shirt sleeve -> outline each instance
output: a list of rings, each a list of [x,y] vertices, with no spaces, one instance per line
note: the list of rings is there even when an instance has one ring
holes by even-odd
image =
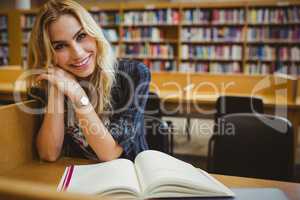
[[[149,89],[149,85],[151,77],[149,70],[143,63],[131,64],[127,65],[125,71],[120,70],[119,76],[121,77],[117,83],[118,90],[117,91],[118,94],[112,94],[119,97],[116,108],[117,108],[110,119],[110,125],[107,127],[112,136],[118,143],[123,149],[123,154],[126,157],[139,152],[135,152],[144,144],[138,144],[141,143],[140,137],[144,137],[144,111],[145,105],[147,101]]]
[[[110,120],[110,124],[108,129],[112,136],[118,143],[123,149],[123,155],[129,155],[138,148],[139,144],[139,137],[144,137],[144,111],[145,105],[147,101],[149,89],[150,77],[150,73],[148,68],[142,63],[138,63],[134,64],[128,64],[124,70],[121,69],[119,74],[122,80],[117,83],[119,87],[118,93],[119,97],[117,108],[114,112]]]

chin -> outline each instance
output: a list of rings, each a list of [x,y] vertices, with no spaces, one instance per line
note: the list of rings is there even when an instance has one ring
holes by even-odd
[[[72,73],[77,77],[80,78],[86,78],[92,75],[94,71],[95,67],[88,67],[90,68],[81,72],[76,71]]]

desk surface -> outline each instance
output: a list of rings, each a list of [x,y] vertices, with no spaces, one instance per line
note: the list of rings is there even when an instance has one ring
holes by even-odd
[[[11,171],[0,174],[0,175],[4,177],[8,177],[11,179],[19,179],[37,182],[38,183],[49,184],[54,188],[57,186],[66,166],[73,164],[88,164],[93,163],[93,161],[83,160],[76,160],[69,158],[64,158],[54,163],[48,163],[36,161],[27,164],[17,168]],[[260,179],[248,178],[229,176],[219,175],[213,174],[213,176],[224,184],[229,187],[271,187],[278,188],[285,192],[288,197],[292,200],[300,200],[300,183],[295,183],[276,181],[266,180]]]

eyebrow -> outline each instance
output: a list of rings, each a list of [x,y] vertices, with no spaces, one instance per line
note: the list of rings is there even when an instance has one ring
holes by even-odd
[[[77,34],[81,34],[80,33],[83,29],[84,28],[79,28],[81,29],[77,31],[72,38],[73,39],[74,39],[79,35]],[[66,42],[63,40],[58,40],[56,41],[51,41],[52,45],[56,43]]]

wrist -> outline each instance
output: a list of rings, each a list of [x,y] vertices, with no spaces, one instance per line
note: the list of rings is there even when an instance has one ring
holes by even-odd
[[[72,99],[71,100],[73,105],[75,109],[76,110],[80,110],[84,109],[89,108],[91,104],[88,97],[85,92],[82,92],[77,95]]]
[[[85,92],[81,87],[80,89],[78,89],[75,91],[69,94],[68,96],[72,103],[75,104],[80,100],[80,98],[84,96],[87,97],[86,93]]]
[[[48,96],[47,109],[47,113],[63,113],[64,111],[64,94],[58,90],[56,86],[51,85],[49,89]]]

